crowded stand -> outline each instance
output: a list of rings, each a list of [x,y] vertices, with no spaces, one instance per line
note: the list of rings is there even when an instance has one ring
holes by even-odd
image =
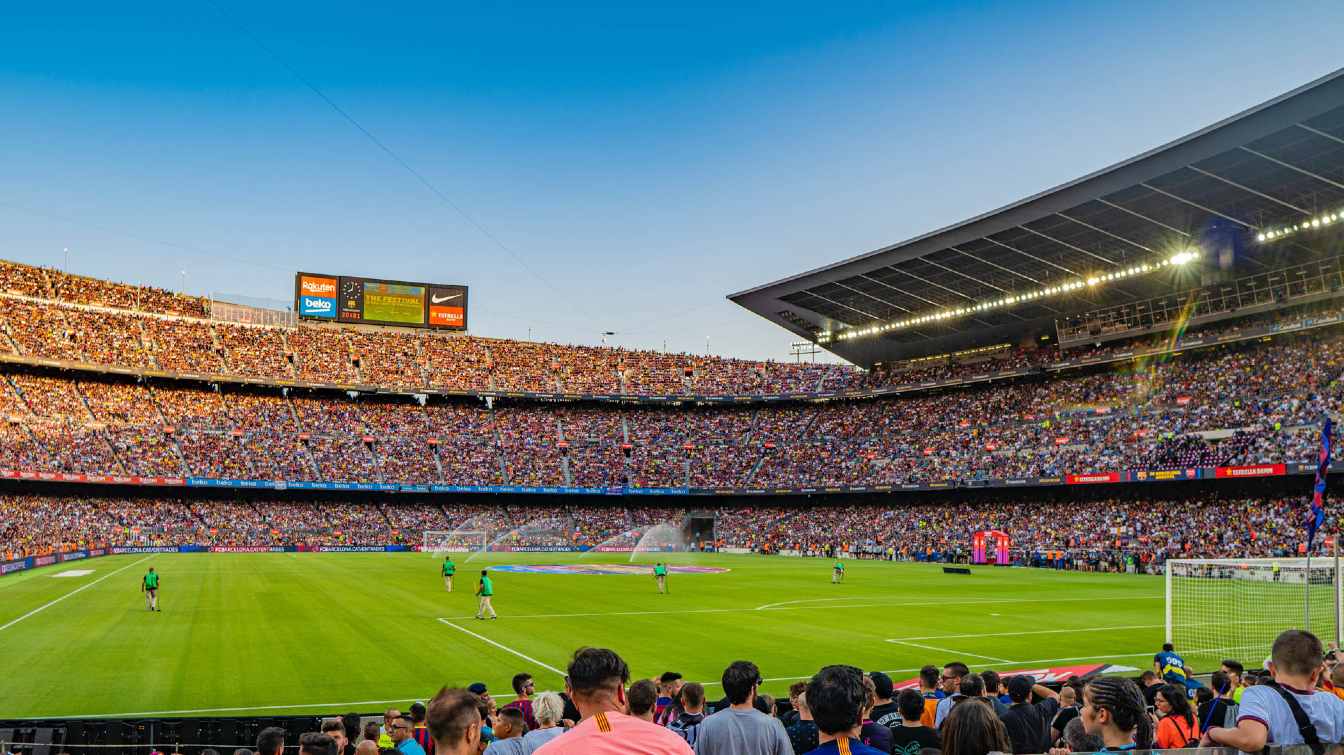
[[[891,505],[861,504],[834,506],[716,506],[695,510],[714,519],[714,541],[700,542],[683,533],[689,509],[627,506],[580,506],[541,500],[528,506],[471,504],[456,498],[445,503],[381,503],[196,500],[141,497],[25,495],[0,494],[5,524],[0,529],[0,551],[21,557],[50,549],[143,544],[127,534],[159,533],[159,544],[182,545],[422,544],[424,532],[471,531],[506,546],[632,547],[656,527],[668,545],[748,549],[754,552],[920,561],[967,562],[974,533],[993,529],[1009,533],[1015,563],[1092,571],[1158,571],[1168,558],[1283,557],[1294,555],[1302,538],[1300,500],[1278,494],[1248,497],[1233,491],[1189,495],[1104,497],[1064,504],[1049,495],[1031,501],[990,499],[971,503],[949,499]]]

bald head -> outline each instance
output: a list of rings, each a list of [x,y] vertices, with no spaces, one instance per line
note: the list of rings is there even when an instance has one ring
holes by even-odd
[[[365,739],[360,742],[356,749],[356,755],[378,755],[379,749],[377,742],[369,739]]]

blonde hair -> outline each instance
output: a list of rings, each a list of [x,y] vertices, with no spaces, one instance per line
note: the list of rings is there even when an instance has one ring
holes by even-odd
[[[564,703],[560,695],[554,692],[545,692],[536,696],[533,701],[533,713],[539,723],[555,725],[559,723],[563,717]]]

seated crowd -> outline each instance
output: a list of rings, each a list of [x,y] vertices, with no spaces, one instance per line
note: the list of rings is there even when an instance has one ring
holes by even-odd
[[[396,501],[384,503],[253,501],[176,498],[67,497],[0,494],[0,560],[111,546],[423,546],[426,533],[462,533],[443,547],[478,550],[487,542],[495,549],[550,547],[630,549],[673,545],[694,548],[737,548],[756,552],[938,562],[968,562],[974,533],[996,529],[1010,534],[1012,560],[1021,565],[1064,569],[1160,573],[1167,558],[1282,557],[1294,555],[1301,538],[1301,507],[1299,499],[1203,495],[1194,497],[1106,499],[1085,502],[1043,498],[1033,503],[983,501],[971,504],[949,500],[889,506],[855,505],[829,507],[731,506],[698,510],[713,515],[715,539],[701,541],[685,534],[688,510],[677,508],[556,505],[542,498],[532,506],[467,504],[458,499],[443,504]]]
[[[562,691],[538,693],[532,673],[520,672],[511,679],[513,694],[496,697],[482,681],[463,688],[442,688],[426,702],[385,710],[382,726],[372,721],[361,728],[358,714],[324,720],[320,731],[299,736],[300,755],[578,755],[628,753],[645,755],[987,755],[994,752],[1021,755],[1222,747],[1257,753],[1267,745],[1311,745],[1317,753],[1344,740],[1344,670],[1314,634],[1288,629],[1275,638],[1263,673],[1227,658],[1206,684],[1181,672],[1157,673],[1173,650],[1169,644],[1154,659],[1156,667],[1136,680],[1119,676],[1072,677],[1063,685],[1046,686],[1024,671],[973,670],[960,660],[923,667],[915,684],[901,689],[886,672],[832,664],[790,685],[787,698],[765,694],[762,669],[747,659],[731,662],[717,681],[687,682],[675,671],[636,681],[622,656],[606,648],[579,647],[568,664]],[[285,731],[270,727],[259,734],[256,755],[283,755]],[[722,696],[707,691],[721,686]]]
[[[0,468],[90,474],[431,484],[609,487],[730,487],[753,488],[857,486],[1043,477],[1117,470],[1151,471],[1220,466],[1311,462],[1318,442],[1317,425],[1324,414],[1341,410],[1344,334],[1317,333],[1085,374],[1054,376],[877,399],[736,406],[650,406],[440,398],[307,391],[48,374],[8,366],[0,375],[0,416],[14,442],[0,446]],[[293,367],[282,351],[241,339],[266,330],[233,325],[236,334],[218,339],[224,353],[256,352]],[[316,342],[290,339],[302,371]]]

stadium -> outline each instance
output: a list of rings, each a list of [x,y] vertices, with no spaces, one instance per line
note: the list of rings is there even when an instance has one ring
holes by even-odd
[[[1093,723],[1108,681],[1139,679],[1169,642],[1181,660],[1149,672],[1129,748],[1241,747],[1239,719],[1216,717],[1256,681],[1291,629],[1319,639],[1310,687],[1336,698],[1335,653],[1344,625],[1335,515],[1324,503],[1344,369],[1344,69],[1140,155],[952,226],[729,295],[728,299],[835,361],[774,361],[502,338],[472,330],[472,283],[383,279],[379,270],[293,270],[293,307],[269,308],[0,259],[0,753],[219,752],[260,746],[270,726],[305,755],[400,750],[407,737],[484,749],[527,734],[505,710],[541,691],[567,692],[559,743],[590,720],[579,647],[612,649],[627,666],[614,714],[641,716],[636,687],[655,687],[654,727],[688,714],[684,683],[695,682],[710,710],[739,707],[735,661],[752,662],[751,698],[800,755],[839,737],[820,727],[827,686],[856,668],[870,681],[852,735],[877,751],[902,753],[879,718],[909,689],[930,700],[975,697],[1050,714],[1025,744],[1011,714],[989,715],[984,743],[948,742],[972,715],[934,701],[945,752],[1085,752],[1113,747],[1109,739],[1074,745],[1054,715],[1075,705],[1089,736],[1112,737],[1121,714]],[[1182,704],[1154,702],[1176,675],[1200,729],[1166,740]],[[454,699],[471,735],[435,725]],[[1317,723],[1322,743],[1344,738],[1344,712],[1338,728]],[[623,752],[680,752],[673,747],[629,744]]]

